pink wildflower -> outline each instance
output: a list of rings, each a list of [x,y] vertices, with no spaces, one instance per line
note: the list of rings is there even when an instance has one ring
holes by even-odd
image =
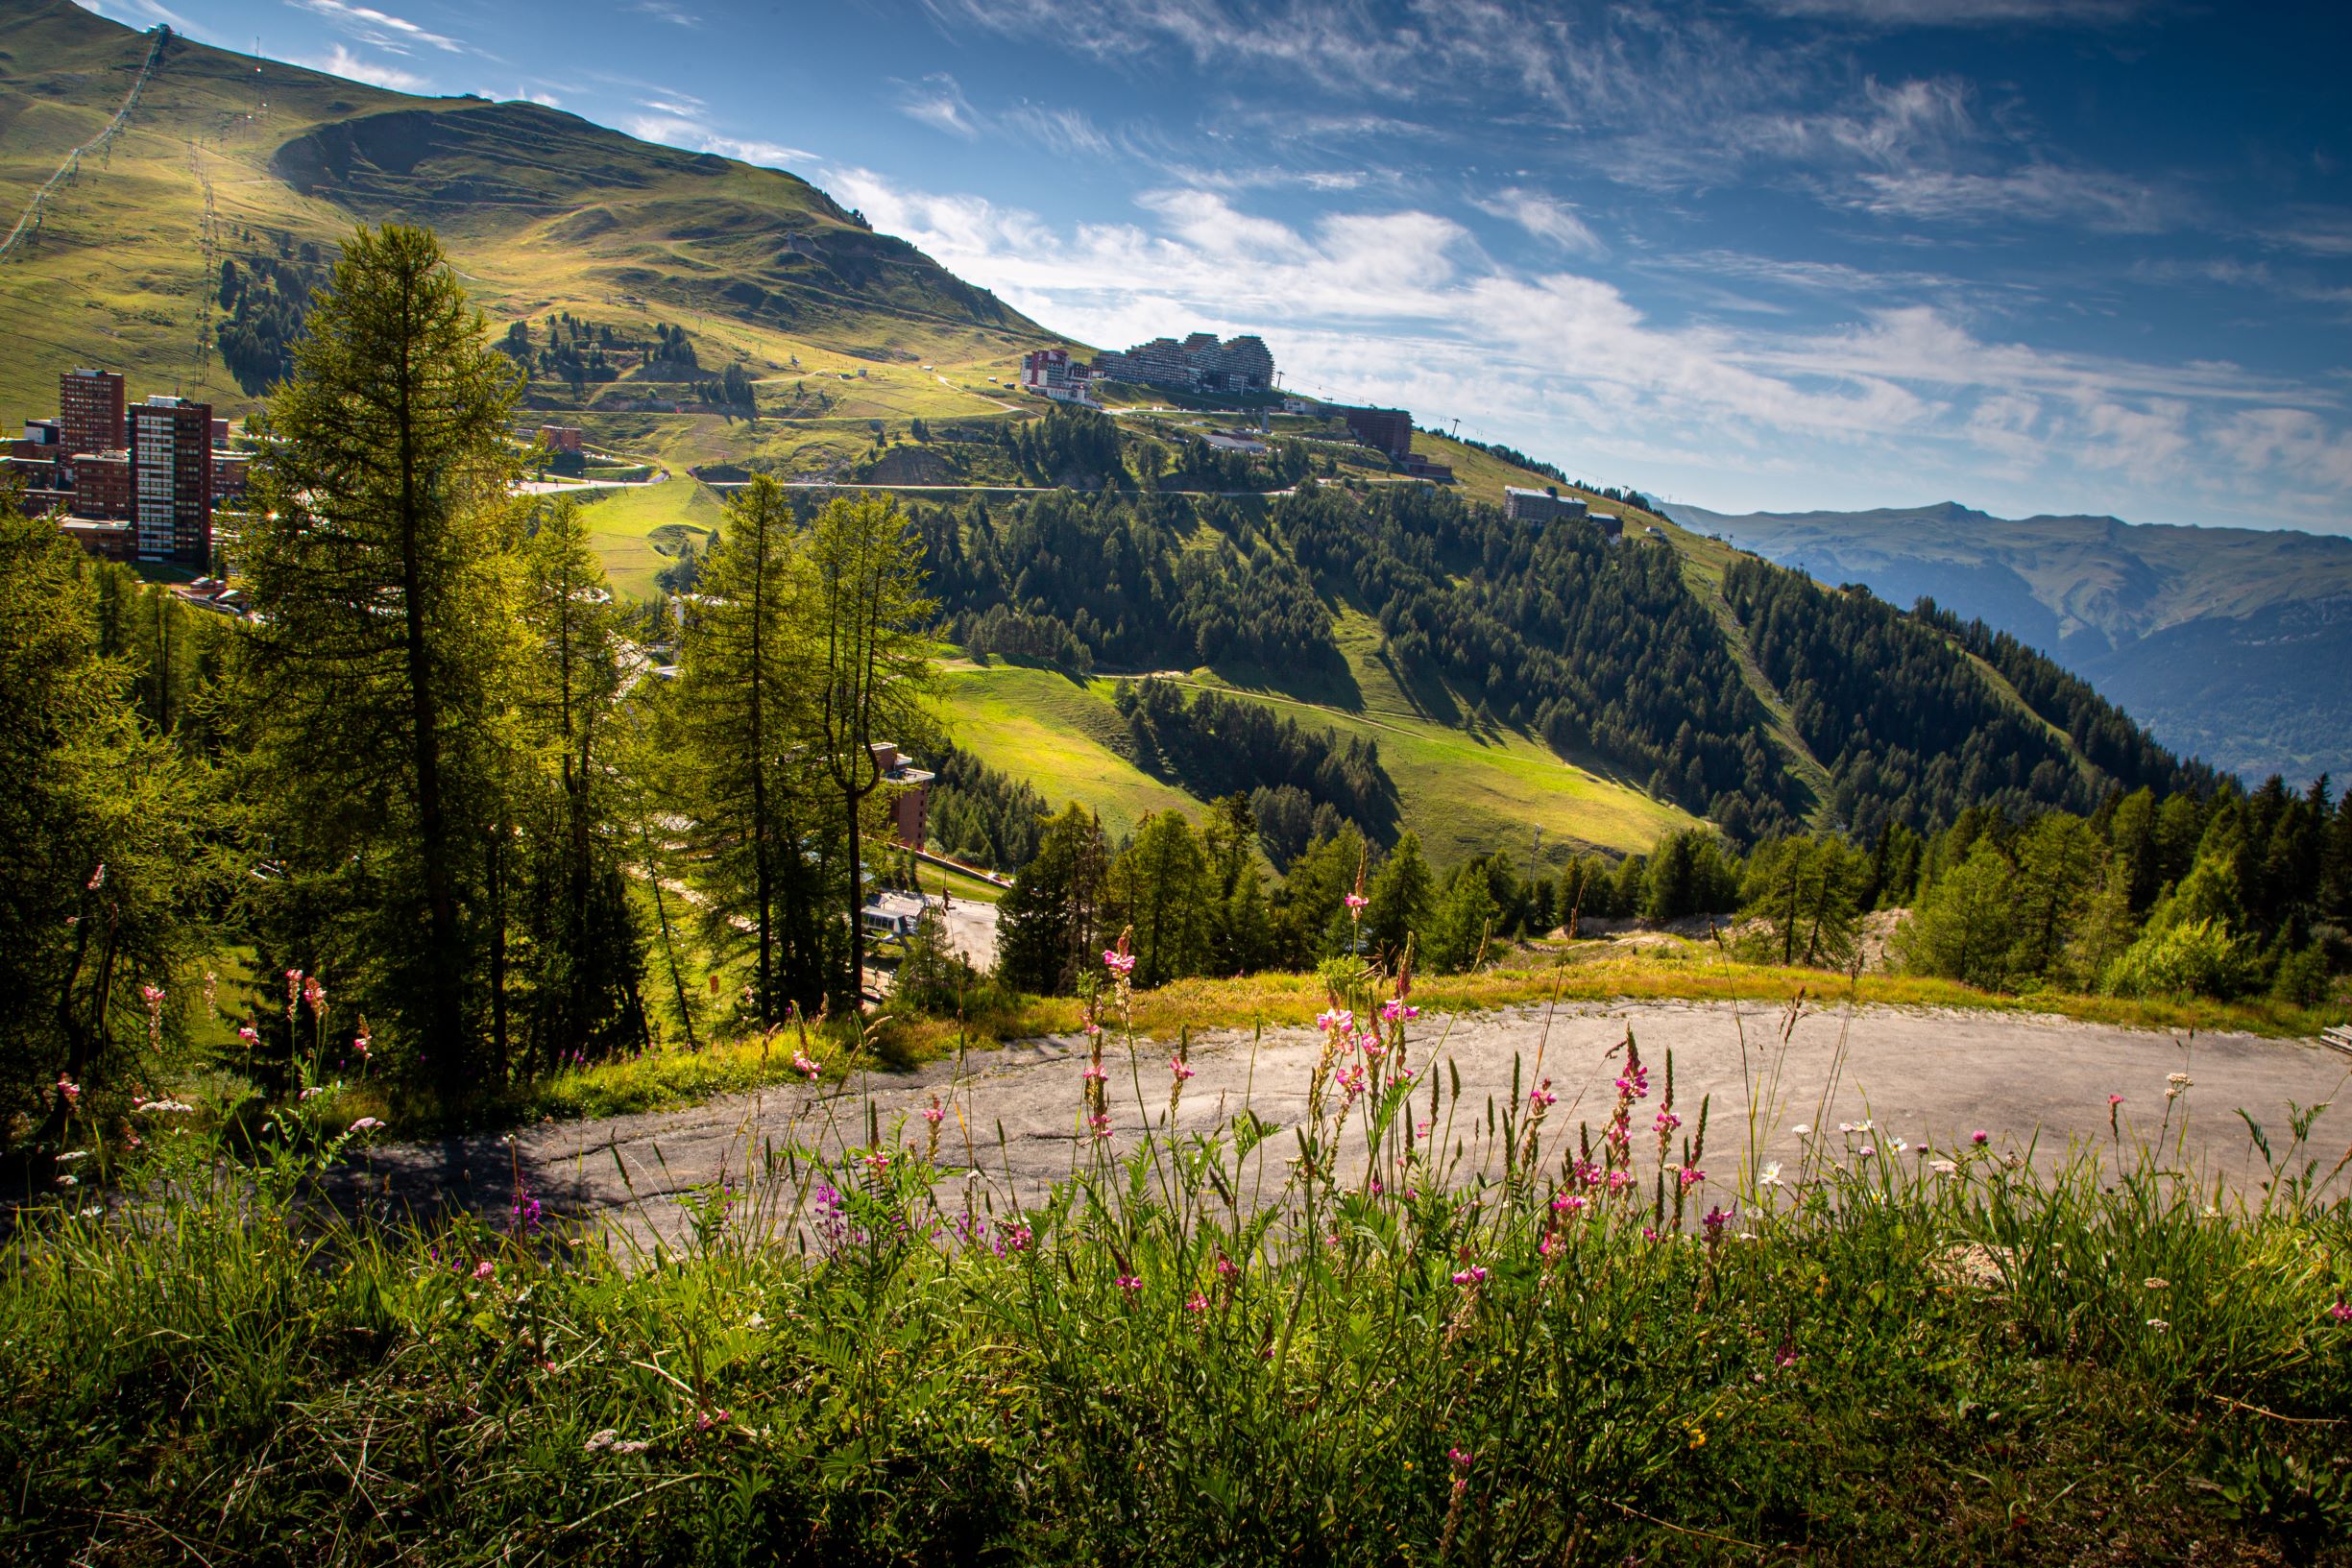
[[[1122,1274],[1115,1281],[1116,1287],[1131,1295],[1143,1289],[1144,1283],[1139,1276],[1128,1274]]]
[[[816,1082],[821,1075],[820,1064],[807,1055],[805,1051],[796,1049],[791,1059],[792,1069],[801,1073],[812,1083]]]
[[[473,1272],[473,1278],[478,1281],[488,1281],[494,1278],[496,1272],[495,1264],[487,1259],[477,1264]]]
[[[1190,1295],[1185,1303],[1185,1311],[1195,1314],[1202,1314],[1207,1310],[1208,1304],[1206,1297],[1202,1292],[1196,1291]]]
[[[1216,1261],[1215,1270],[1221,1278],[1229,1278],[1238,1272],[1237,1266],[1227,1258],[1221,1254]]]
[[[2107,1102],[2111,1107],[2120,1105],[2123,1100],[2124,1097],[2117,1093],[2111,1093],[2108,1097]]]
[[[1088,1124],[1095,1139],[1099,1141],[1107,1141],[1112,1135],[1111,1120],[1107,1114],[1098,1114],[1088,1118]]]
[[[80,1086],[71,1081],[68,1076],[61,1073],[56,1085],[69,1105],[77,1101],[82,1092]]]
[[[1981,1146],[1989,1143],[1989,1133],[1983,1129],[1976,1129],[1970,1134],[1971,1144]]]
[[[257,1046],[259,1037],[256,1028],[249,1023],[239,1026],[236,1032],[245,1045],[250,1048]]]
[[[106,875],[106,865],[102,860],[97,865],[85,884],[85,891],[95,892],[104,885]]]
[[[2328,1309],[2328,1315],[2338,1323],[2352,1323],[2352,1305],[2340,1298]]]
[[[1488,1275],[1488,1269],[1484,1266],[1471,1265],[1452,1274],[1452,1282],[1458,1285],[1469,1285],[1483,1283]]]
[[[1354,1022],[1352,1012],[1343,1009],[1331,1009],[1318,1014],[1315,1022],[1318,1028],[1327,1033],[1346,1033],[1351,1029]]]
[[[943,1121],[947,1111],[936,1103],[922,1109],[921,1114],[924,1120],[934,1127],[937,1127]]]
[[[382,1130],[386,1124],[375,1117],[363,1117],[352,1122],[348,1130],[351,1134],[358,1134]]]
[[[372,1030],[363,1017],[352,1043],[353,1051],[364,1061],[369,1056],[372,1047]]]
[[[314,1013],[322,1013],[325,1009],[327,995],[323,985],[314,976],[304,978],[303,989],[303,1000],[310,1007]]]
[[[1677,1114],[1670,1110],[1661,1109],[1654,1118],[1654,1130],[1661,1136],[1669,1134],[1682,1124],[1682,1120]]]
[[[1694,1167],[1684,1167],[1679,1173],[1680,1184],[1685,1190],[1706,1181],[1706,1174],[1704,1170]]]
[[[1382,1004],[1381,1017],[1384,1021],[1392,1024],[1418,1019],[1420,1014],[1419,1009],[1399,1000],[1392,1000]]]
[[[1130,977],[1137,961],[1134,955],[1112,950],[1105,950],[1103,954],[1103,962],[1108,970],[1123,979]]]
[[[1188,1080],[1197,1073],[1189,1064],[1179,1058],[1171,1058],[1171,1069],[1174,1079],[1178,1083]]]
[[[1360,915],[1360,911],[1368,906],[1369,901],[1366,897],[1353,893],[1346,895],[1344,902],[1353,917]]]
[[[1553,1198],[1550,1206],[1554,1213],[1573,1215],[1589,1206],[1589,1200],[1581,1194],[1560,1194]]]
[[[1557,1102],[1558,1095],[1550,1089],[1551,1080],[1547,1078],[1529,1094],[1530,1111],[1547,1108]]]

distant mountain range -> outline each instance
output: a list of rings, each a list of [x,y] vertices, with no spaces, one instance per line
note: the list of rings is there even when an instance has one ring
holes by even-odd
[[[2280,530],[2135,525],[2108,517],[2037,517],[2011,520],[1948,502],[1920,508],[1731,516],[1685,504],[1666,508],[1675,520],[1831,584],[1858,583],[1900,606],[1925,596],[1964,616],[1980,618],[2049,653],[2134,714],[2169,746],[2256,780],[2276,772],[2301,783],[2322,772],[2352,779],[2352,540]]]

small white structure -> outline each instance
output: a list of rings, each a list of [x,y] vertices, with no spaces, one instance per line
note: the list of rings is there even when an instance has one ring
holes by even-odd
[[[905,940],[913,935],[926,905],[924,899],[917,894],[885,890],[869,894],[861,906],[861,918],[869,935]]]

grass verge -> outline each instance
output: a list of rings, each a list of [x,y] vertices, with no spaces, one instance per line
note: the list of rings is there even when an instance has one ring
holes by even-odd
[[[939,1165],[937,1122],[834,1134],[815,1106],[728,1184],[683,1194],[685,1242],[650,1254],[611,1233],[563,1231],[525,1194],[506,1214],[424,1225],[297,1200],[351,1146],[288,1105],[258,1171],[230,1166],[199,1136],[158,1127],[110,1201],[70,1185],[20,1223],[0,1272],[0,1454],[21,1478],[0,1553],[14,1561],[807,1561],[1816,1562],[2344,1562],[2351,1559],[2352,1211],[2315,1201],[2289,1156],[2261,1202],[2225,1213],[2160,1150],[2121,1170],[2083,1158],[2047,1181],[1993,1146],[1914,1166],[1824,1137],[1785,1177],[1737,1193],[1707,1180],[1705,1113],[1680,1140],[1632,1061],[1601,1133],[1546,1125],[1540,1096],[1481,1127],[1364,995],[1309,1084],[1307,1123],[1278,1141],[1246,1108],[1211,1136],[1101,1136],[1048,1193],[1023,1194]]]

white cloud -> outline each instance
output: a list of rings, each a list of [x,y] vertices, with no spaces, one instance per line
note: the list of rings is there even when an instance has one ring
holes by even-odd
[[[339,43],[332,46],[325,56],[298,57],[292,61],[333,75],[396,91],[410,93],[426,93],[432,91],[432,84],[425,78],[413,72],[356,55],[347,47]]]
[[[978,117],[953,75],[935,72],[916,84],[903,84],[899,111],[914,120],[965,140],[978,139],[982,129]]]
[[[627,10],[652,16],[660,20],[688,29],[699,28],[703,23],[700,17],[667,0],[636,0]]]
[[[1832,19],[1873,27],[1917,26],[1952,28],[2006,25],[2109,25],[2126,21],[2149,9],[2147,0],[1757,0],[1759,9],[1784,16]]]
[[[1451,219],[1413,208],[1326,216],[1303,227],[1245,210],[1226,192],[1176,187],[1140,196],[1141,221],[1061,226],[979,197],[909,191],[867,170],[840,167],[826,178],[836,196],[1027,313],[1090,342],[1114,347],[1193,327],[1267,336],[1293,386],[1325,396],[1400,403],[1425,422],[1463,416],[1467,433],[1507,441],[1594,477],[1661,488],[1698,480],[1726,504],[1767,492],[1819,504],[1887,502],[1838,489],[1874,474],[2025,507],[2178,517],[2185,508],[2241,517],[2245,481],[2271,471],[2305,487],[2272,520],[2339,527],[2352,493],[2352,450],[2337,398],[2221,363],[2163,364],[2038,348],[1981,335],[1949,311],[1919,303],[1877,303],[1823,327],[1657,322],[1612,282],[1567,271],[1518,273],[1491,263]],[[1799,273],[1799,284],[1846,283]]]
[[[320,15],[365,43],[403,55],[423,46],[452,53],[467,53],[467,46],[452,36],[434,33],[403,17],[365,6],[346,4],[344,0],[287,0],[288,5]]]
[[[640,139],[699,153],[709,153],[754,164],[783,169],[794,166],[806,168],[818,163],[818,155],[773,141],[737,136],[710,125],[700,100],[686,94],[672,92],[664,97],[643,102],[643,112],[622,117],[621,130]]]
[[[1550,241],[1567,253],[1597,256],[1606,254],[1607,248],[1572,207],[1545,195],[1514,187],[1500,190],[1494,196],[1473,203],[1482,210],[1515,223],[1533,236]]]

